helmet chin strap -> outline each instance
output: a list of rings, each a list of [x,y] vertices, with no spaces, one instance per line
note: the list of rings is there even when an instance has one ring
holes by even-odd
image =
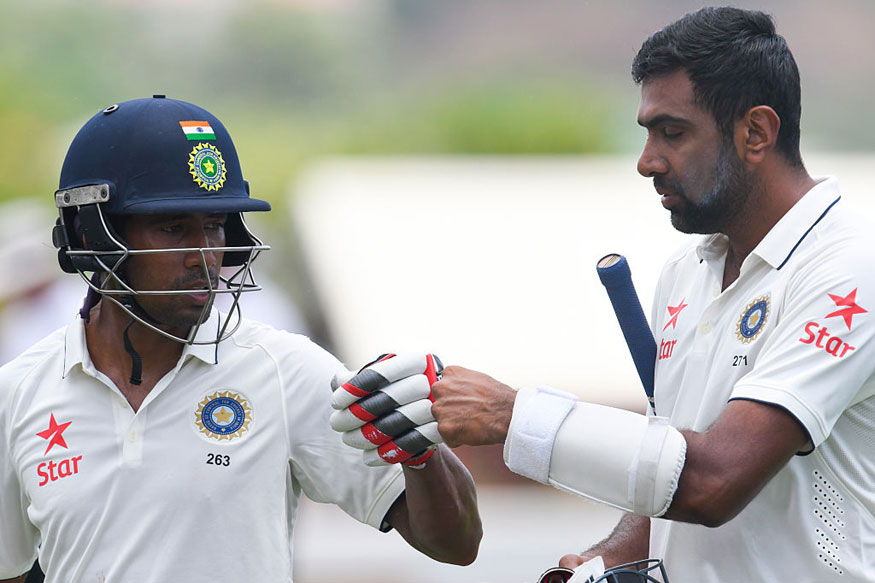
[[[124,330],[123,335],[124,348],[132,358],[132,370],[130,380],[131,385],[140,385],[142,382],[142,358],[135,349],[129,337],[129,330],[136,320],[132,317]]]
[[[132,315],[123,332],[123,342],[126,352],[130,355],[132,362],[132,368],[130,382],[133,386],[142,384],[142,358],[134,347],[129,335],[129,330],[137,320]],[[126,296],[121,298],[124,305],[132,314],[135,312],[144,319],[150,321],[154,321],[139,304],[133,296]]]
[[[142,358],[133,346],[129,336],[129,331],[131,327],[136,321],[135,317],[131,317],[123,332],[123,344],[126,351],[130,356],[132,360],[132,370],[130,380],[131,385],[140,385],[142,382]],[[82,307],[79,313],[81,318],[87,323],[90,321],[90,310],[102,299],[102,295],[95,290],[94,287],[89,287]],[[151,319],[133,298],[129,296],[125,298],[124,304],[130,311],[137,310],[143,317]],[[93,286],[99,286],[101,277],[99,272],[95,272],[90,279]]]

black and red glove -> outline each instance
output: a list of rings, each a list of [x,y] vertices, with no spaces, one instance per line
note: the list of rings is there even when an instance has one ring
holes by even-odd
[[[421,467],[433,454],[435,446],[443,441],[437,429],[437,423],[431,413],[432,396],[431,387],[440,377],[443,367],[436,355],[420,353],[408,353],[399,355],[384,355],[352,376],[349,371],[340,371],[332,381],[332,406],[335,410],[330,419],[330,424],[333,429],[342,433],[344,442],[363,451],[363,457],[366,465],[373,466],[401,463],[411,467]]]

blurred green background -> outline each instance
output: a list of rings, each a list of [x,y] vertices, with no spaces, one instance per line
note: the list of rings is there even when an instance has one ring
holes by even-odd
[[[577,154],[626,150],[636,147],[639,134],[629,131],[638,94],[628,77],[629,62],[646,34],[701,3],[680,1],[490,0],[483,1],[353,0],[242,1],[3,0],[0,11],[0,200],[28,196],[47,197],[54,187],[66,145],[86,118],[113,102],[160,93],[204,105],[224,121],[235,137],[247,177],[259,195],[282,205],[289,183],[309,160],[331,154]],[[868,106],[875,79],[873,63],[875,4],[867,0],[841,0],[829,3],[791,0],[748,3],[773,13],[795,52],[803,74],[805,138],[827,148],[873,149],[875,134]]]
[[[572,155],[635,152],[643,135],[633,122],[638,92],[628,77],[629,63],[645,36],[702,3],[689,1],[467,0],[3,0],[0,4],[0,201],[38,196],[49,209],[66,146],[87,118],[111,103],[158,93],[203,105],[222,120],[235,138],[245,174],[257,196],[271,201],[277,210],[268,220],[276,227],[270,243],[294,256],[294,234],[288,231],[288,209],[295,179],[313,160],[332,155]],[[875,123],[869,105],[875,84],[874,34],[875,4],[869,0],[766,0],[736,4],[771,11],[795,53],[804,79],[803,144],[808,149],[875,150]],[[291,277],[282,283],[306,305],[308,292]]]

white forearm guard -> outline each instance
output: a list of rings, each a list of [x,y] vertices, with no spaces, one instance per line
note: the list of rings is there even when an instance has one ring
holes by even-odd
[[[540,482],[640,515],[659,517],[669,509],[685,460],[686,442],[682,434],[662,417],[648,417],[620,409],[576,401],[575,395],[547,388],[519,390],[514,406],[513,416],[504,449],[504,461],[512,471]]]

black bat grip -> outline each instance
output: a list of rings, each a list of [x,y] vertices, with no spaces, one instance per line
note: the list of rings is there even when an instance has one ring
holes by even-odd
[[[645,392],[652,408],[655,410],[653,395],[654,381],[654,372],[657,350],[655,341],[643,311],[632,281],[630,268],[624,256],[611,254],[602,258],[597,265],[597,272],[602,283],[605,287]]]

